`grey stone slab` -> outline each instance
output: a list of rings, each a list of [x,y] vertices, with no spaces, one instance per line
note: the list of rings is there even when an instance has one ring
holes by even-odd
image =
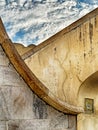
[[[76,126],[77,128],[76,123],[77,125],[76,119],[77,121],[76,116],[72,115],[68,115],[68,122],[69,120],[68,126],[69,130],[76,130]]]
[[[20,130],[50,130],[49,125],[49,120],[45,120],[41,119],[43,120],[36,119],[34,120],[19,120],[18,122],[14,120],[15,121],[9,121],[8,126],[8,130],[17,130],[15,129]]]
[[[61,124],[60,128],[59,126],[56,126],[58,125],[53,122],[51,123],[54,123],[55,127],[53,128],[50,123],[51,120],[49,119],[33,119],[31,120],[10,120],[8,123],[8,130],[76,130],[76,128],[72,127],[75,129],[66,128],[66,126]]]
[[[0,47],[0,65],[7,66],[8,66],[9,62],[10,62],[6,55],[1,46]]]
[[[34,114],[32,108],[32,103],[33,105],[32,101],[33,103],[32,91],[29,90],[29,88],[17,87],[3,87],[5,88],[1,88],[0,91],[0,96],[1,112],[3,111],[3,113],[1,117],[0,118],[1,119],[8,119],[6,120],[13,119],[32,119],[34,118]]]
[[[9,61],[9,60],[0,45],[0,130],[76,130],[76,117],[74,116],[64,114],[56,110],[50,106],[48,105],[34,94],[14,68],[12,64]]]
[[[8,129],[9,130],[19,130],[19,120],[9,120],[7,123],[8,127],[7,125]]]
[[[2,51],[3,50],[0,44],[0,51]]]
[[[7,86],[11,85],[10,86],[12,85],[13,87],[16,86],[21,86],[21,87],[25,85],[25,83],[21,77],[14,68],[10,65],[11,66],[6,67],[2,66],[0,66],[0,76],[1,74],[0,79],[0,86],[4,85],[2,86],[7,85],[5,86],[9,85]]]
[[[43,101],[34,94],[33,95],[33,104],[32,109],[33,107],[34,114],[37,120],[38,119],[45,119],[49,118],[48,115],[49,117],[48,108],[49,106]]]
[[[9,61],[5,56],[0,55],[0,65],[4,66],[8,66],[10,62]]]
[[[6,122],[4,121],[0,121],[0,130],[7,130]]]

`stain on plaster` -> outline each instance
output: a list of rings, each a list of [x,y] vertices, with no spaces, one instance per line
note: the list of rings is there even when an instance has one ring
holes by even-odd
[[[82,38],[81,27],[80,28],[79,39],[81,42],[82,40]]]
[[[90,45],[91,51],[90,51],[92,55],[92,43],[93,31],[93,23],[92,25],[89,21],[89,33]]]
[[[97,20],[95,16],[94,20],[95,28],[97,27]]]
[[[86,31],[86,27],[84,27],[84,29],[82,33],[83,33],[83,41],[84,51],[83,54],[85,60],[86,57],[86,48],[85,37]]]
[[[36,118],[41,119],[47,119],[47,106],[45,102],[44,102],[39,98],[35,95],[33,97],[33,110],[36,117]]]

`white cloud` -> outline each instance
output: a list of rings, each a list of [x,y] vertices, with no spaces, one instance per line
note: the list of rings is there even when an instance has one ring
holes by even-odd
[[[13,42],[20,42],[26,45],[31,44],[38,44],[47,38],[51,36],[60,30],[67,26],[74,21],[79,18],[93,9],[98,6],[97,4],[91,5],[92,4],[81,3],[81,7],[79,8],[76,7],[77,3],[75,0],[71,0],[71,1],[68,0],[62,3],[52,3],[36,4],[30,9],[24,9],[20,7],[14,8],[5,8],[3,5],[2,8],[0,10],[0,15],[2,18],[6,27],[8,33]],[[21,0],[19,4],[23,7],[24,1],[25,0]],[[19,35],[19,31],[21,32],[21,35]],[[5,3],[1,2],[3,3],[2,5]],[[15,34],[17,34],[18,32],[18,35]],[[30,0],[29,2],[31,2]]]

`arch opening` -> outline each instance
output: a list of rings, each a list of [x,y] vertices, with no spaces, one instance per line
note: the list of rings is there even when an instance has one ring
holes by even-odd
[[[78,94],[78,102],[79,106],[83,107],[85,111],[85,113],[90,114],[90,110],[90,108],[92,112],[91,113],[95,113],[98,114],[98,71],[96,72],[87,78],[80,87]]]

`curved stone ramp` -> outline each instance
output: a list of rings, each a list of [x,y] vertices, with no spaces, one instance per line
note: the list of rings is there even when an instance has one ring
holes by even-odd
[[[32,50],[27,53],[26,57],[24,57],[24,60],[27,65],[44,85],[57,97],[62,101],[73,105],[74,106],[80,106],[78,103],[78,92],[81,85],[85,80],[88,77],[97,71],[98,71],[98,8],[97,8],[85,16],[70,25],[50,38],[39,45]]]
[[[44,86],[45,85],[41,83],[43,82],[40,82],[36,76],[31,71],[22,59],[21,57],[14,46],[6,33],[6,32],[3,25],[2,21],[0,19],[0,43],[5,52],[13,65],[17,71],[22,77],[28,85],[39,97],[52,106],[58,110],[64,112],[64,113],[77,114],[83,112],[83,108],[71,105],[65,102],[63,102],[58,98],[51,93],[48,88]]]

